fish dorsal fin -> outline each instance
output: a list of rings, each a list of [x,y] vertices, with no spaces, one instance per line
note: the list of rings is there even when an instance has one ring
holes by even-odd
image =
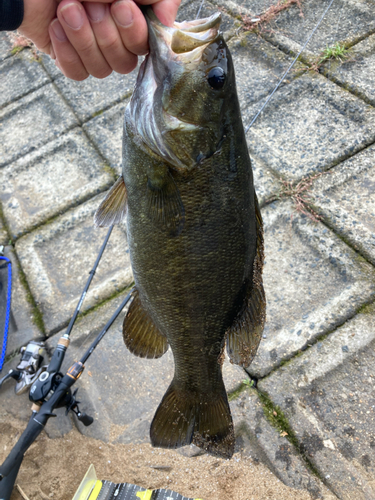
[[[125,344],[129,351],[140,357],[147,358],[159,358],[168,350],[168,343],[166,338],[159,330],[143,307],[137,289],[133,293],[133,299],[123,323],[123,335]]]
[[[168,231],[170,235],[175,236],[179,235],[183,228],[185,220],[185,213],[184,206],[181,199],[179,191],[169,170],[166,170],[162,177],[155,178],[149,177],[147,185],[147,208],[148,214],[152,221],[160,228]]]
[[[107,227],[120,222],[125,219],[127,207],[127,194],[125,184],[122,176],[120,176],[113,186],[112,186],[96,212],[94,216],[94,222],[96,226],[103,227]]]
[[[264,326],[266,315],[266,302],[262,279],[262,271],[264,259],[264,251],[263,228],[262,219],[256,195],[255,193],[255,207],[257,238],[257,250],[253,266],[253,273],[252,280],[249,280],[248,290],[244,306],[230,328],[227,332],[227,351],[232,363],[245,367],[249,366],[255,355],[260,342]]]

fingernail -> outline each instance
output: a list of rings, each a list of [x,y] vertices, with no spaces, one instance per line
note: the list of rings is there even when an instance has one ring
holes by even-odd
[[[118,24],[123,27],[129,27],[133,22],[133,14],[132,9],[129,2],[125,1],[118,1],[113,4],[111,10],[114,18],[117,23]]]
[[[72,29],[77,30],[82,27],[84,19],[82,9],[84,8],[79,4],[72,3],[65,6],[60,10],[60,14],[61,14],[66,24]]]
[[[51,26],[54,33],[56,37],[59,41],[66,41],[67,39],[67,37],[59,21],[57,19],[51,23]]]
[[[90,20],[94,22],[101,22],[104,17],[106,10],[106,5],[102,3],[98,3],[86,2],[85,5],[85,9]]]

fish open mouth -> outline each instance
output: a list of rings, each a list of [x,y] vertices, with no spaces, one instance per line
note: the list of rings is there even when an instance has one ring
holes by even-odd
[[[218,12],[208,18],[195,20],[191,21],[177,22],[171,27],[164,26],[155,15],[152,9],[147,9],[146,13],[146,17],[149,27],[150,36],[154,35],[159,38],[155,45],[162,43],[169,47],[176,54],[181,54],[193,51],[195,49],[206,45],[213,42],[217,38],[221,21],[221,14]]]
[[[156,16],[150,6],[143,11],[148,25],[150,51],[140,69],[135,90],[133,94],[129,108],[131,123],[145,145],[178,170],[191,169],[202,159],[208,156],[200,151],[191,151],[193,136],[201,135],[206,126],[202,121],[193,119],[180,110],[176,111],[176,99],[171,96],[171,84],[180,89],[181,84],[171,83],[172,74],[183,80],[190,72],[198,70],[204,72],[207,56],[210,51],[209,46],[220,37],[219,29],[222,15],[218,12],[207,18],[181,22],[175,22],[172,27],[164,26]],[[189,101],[197,95],[192,85],[190,93]],[[176,141],[177,136],[187,136],[183,141]],[[186,91],[184,96],[186,100]]]

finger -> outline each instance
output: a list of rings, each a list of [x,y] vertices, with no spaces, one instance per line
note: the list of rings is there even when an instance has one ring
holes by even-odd
[[[81,81],[87,78],[89,75],[76,51],[69,41],[58,19],[56,19],[49,25],[49,32],[52,43],[53,51],[56,58],[56,64],[65,76],[74,80]]]
[[[124,45],[127,49],[129,51],[137,55],[145,55],[148,51],[148,32],[146,20],[138,6],[131,0],[119,0],[111,5],[111,13],[121,37]]]
[[[153,5],[153,9],[155,14],[162,23],[167,26],[172,26],[176,18],[177,12],[181,2],[181,0],[137,0],[137,3],[144,5]]]
[[[104,78],[109,75],[112,71],[100,50],[96,42],[94,34],[84,8],[82,4],[76,0],[63,0],[59,5],[57,11],[57,16],[70,42],[76,51],[88,73],[98,78]]]
[[[121,36],[111,15],[109,6],[103,3],[85,2],[84,6],[92,28],[98,47],[111,68],[115,71],[121,74],[125,74],[129,73],[136,67],[138,59],[136,55],[129,51],[124,45]]]

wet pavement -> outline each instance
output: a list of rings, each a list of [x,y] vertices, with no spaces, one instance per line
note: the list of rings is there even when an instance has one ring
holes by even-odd
[[[309,490],[312,498],[375,499],[375,167],[375,105],[373,79],[375,63],[375,0],[337,0],[299,61],[247,135],[256,186],[264,220],[266,260],[264,278],[267,301],[267,321],[258,355],[246,371],[225,361],[224,374],[235,424],[238,451],[266,464],[286,485]],[[31,339],[46,338],[50,353],[68,324],[107,231],[93,227],[93,215],[105,193],[120,173],[123,113],[133,89],[136,73],[75,82],[66,79],[46,56],[37,61],[28,48],[15,55],[6,33],[0,34],[0,240],[14,267],[12,314],[6,363],[2,374],[18,363],[17,350]],[[76,425],[82,433],[112,442],[147,442],[150,421],[173,375],[173,359],[170,352],[158,360],[139,359],[130,354],[123,344],[120,317],[87,363],[86,373],[78,383],[83,410],[96,418],[90,428],[60,415],[45,427],[51,437],[57,437]],[[202,17],[223,8],[223,26],[234,60],[243,121],[247,126],[304,42],[328,4],[321,0],[303,1],[300,8],[295,3],[261,26],[256,33],[243,31],[243,19],[255,19],[268,11],[274,0],[205,1]],[[120,303],[133,281],[124,226],[115,227],[75,327],[64,367],[80,356]],[[29,414],[27,395],[16,397],[11,382],[0,390],[1,402],[26,421]],[[325,48],[339,42],[350,50],[347,59],[326,61],[315,71],[308,70]],[[182,1],[179,20],[195,17],[200,1]],[[198,451],[188,447],[181,452],[191,456]]]

